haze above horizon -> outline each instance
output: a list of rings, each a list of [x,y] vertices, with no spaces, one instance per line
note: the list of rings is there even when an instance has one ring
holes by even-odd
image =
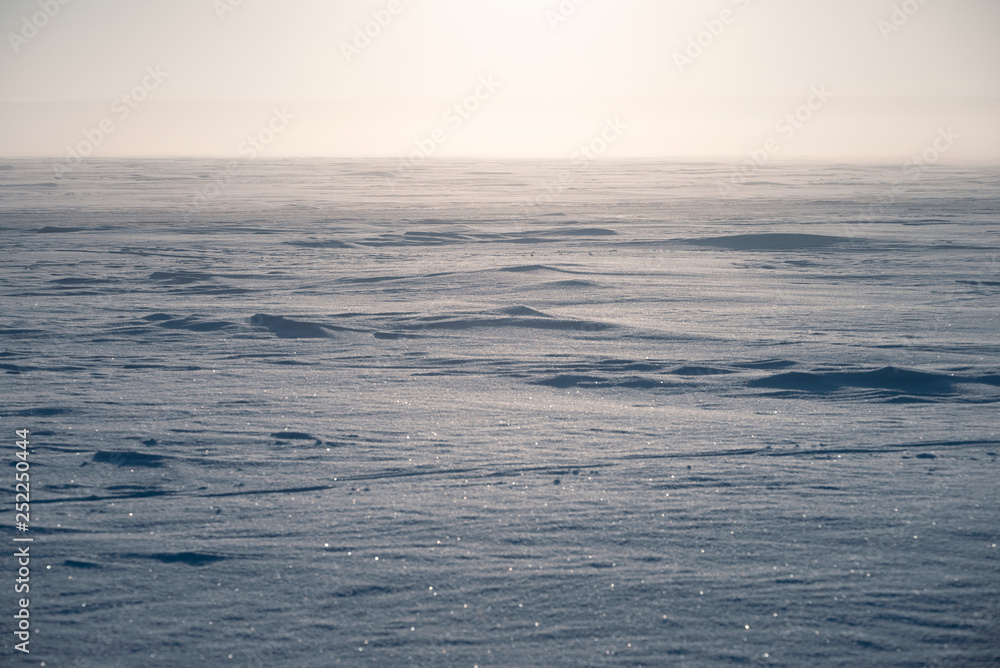
[[[986,0],[844,0],[838,3],[747,0],[672,2],[649,0],[383,0],[324,3],[317,0],[178,0],[169,4],[118,1],[16,0],[0,6],[0,26],[5,36],[0,74],[0,110],[4,123],[0,154],[7,157],[154,157],[158,156],[269,157],[461,157],[569,159],[589,150],[602,158],[706,158],[759,156],[768,159],[903,160],[951,137],[942,162],[996,161],[1000,156],[1000,61],[1000,4]]]

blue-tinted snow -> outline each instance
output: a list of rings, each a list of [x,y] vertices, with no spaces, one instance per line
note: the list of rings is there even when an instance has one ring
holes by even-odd
[[[795,165],[762,169],[761,179],[720,197],[733,167],[713,164],[602,163],[572,174],[572,187],[559,191],[561,164],[440,162],[392,180],[392,162],[247,162],[233,175],[221,161],[93,161],[55,181],[47,162],[17,161],[0,174],[2,230],[0,357],[10,461],[15,427],[32,429],[33,655],[49,665],[440,666],[988,665],[1000,656],[998,473],[1000,169],[938,167],[915,178],[898,166]],[[4,587],[3,610],[13,610],[13,592]],[[9,614],[2,651],[12,653]]]

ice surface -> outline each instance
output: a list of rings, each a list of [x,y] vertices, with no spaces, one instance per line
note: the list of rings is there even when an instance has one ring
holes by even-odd
[[[94,666],[717,666],[987,666],[1000,660],[1000,495],[998,484],[1000,169],[935,167],[913,183],[899,166],[771,165],[728,199],[717,195],[731,165],[638,163],[597,164],[549,203],[534,207],[565,164],[439,161],[391,182],[389,162],[254,161],[204,196],[226,164],[200,160],[90,161],[55,181],[47,162],[17,161],[3,172],[0,352],[4,429],[32,429],[32,655],[29,663],[13,652],[11,612],[1,624],[3,665]],[[4,586],[0,609],[14,611],[14,590]],[[15,572],[11,549],[2,568]]]

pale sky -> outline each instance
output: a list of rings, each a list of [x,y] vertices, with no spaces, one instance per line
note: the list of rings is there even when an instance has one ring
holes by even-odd
[[[180,155],[241,156],[249,135],[267,139],[258,152],[270,156],[405,156],[419,146],[433,147],[435,156],[570,157],[578,146],[600,136],[609,122],[620,128],[607,150],[607,157],[739,158],[775,139],[779,158],[902,159],[929,146],[942,128],[958,136],[946,159],[1000,161],[1000,1],[989,0],[271,0],[63,0],[6,0],[0,6],[0,117],[3,121],[0,156],[61,156],[80,142],[93,141],[93,157]],[[356,31],[367,28],[375,36],[356,41]]]

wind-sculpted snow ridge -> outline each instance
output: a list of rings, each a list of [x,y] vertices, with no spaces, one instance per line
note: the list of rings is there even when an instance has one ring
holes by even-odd
[[[265,330],[278,338],[285,339],[309,339],[332,338],[338,334],[359,333],[368,334],[370,330],[357,327],[347,327],[330,323],[320,323],[289,318],[281,316],[258,313],[250,317],[247,321],[250,326],[257,330]],[[352,317],[360,314],[339,314],[343,317]]]
[[[151,335],[159,330],[180,330],[198,333],[223,332],[237,328],[237,324],[231,321],[210,319],[200,315],[192,315],[180,316],[164,313],[154,313],[135,319],[131,319],[125,324],[115,324],[109,327],[107,332],[114,335],[135,338],[143,338]]]
[[[953,399],[976,401],[1000,401],[1000,396],[996,393],[969,395],[960,393],[969,385],[1000,386],[1000,377],[996,374],[969,375],[965,374],[928,372],[889,366],[870,370],[835,371],[787,372],[753,380],[747,384],[751,387],[779,390],[773,396],[792,396],[803,393],[814,394],[828,394],[846,390],[864,391],[871,390],[879,399],[897,402],[921,402]]]
[[[121,279],[97,278],[69,277],[65,278],[55,279],[49,282],[61,287],[69,287],[93,285],[104,285],[108,284],[119,283]]]
[[[503,330],[509,328],[584,333],[600,332],[613,329],[615,324],[591,320],[560,318],[522,305],[477,312],[457,312],[445,315],[416,316],[397,322],[394,327],[395,332],[377,332],[376,336],[387,338],[392,334],[413,334],[428,335],[436,331],[481,330]]]
[[[221,278],[254,279],[264,278],[252,275],[225,276],[203,272],[179,271],[158,271],[152,273],[149,278],[154,284],[170,292],[186,294],[221,295],[239,295],[253,293],[253,289],[245,287],[232,286],[222,281],[216,280]]]
[[[945,373],[892,367],[852,370],[788,371],[760,377],[757,370],[780,369],[803,364],[788,360],[737,363],[725,366],[692,362],[672,369],[667,362],[608,361],[577,362],[536,370],[531,375],[518,368],[509,369],[512,374],[534,376],[530,383],[559,389],[576,388],[595,390],[605,388],[625,388],[639,390],[655,390],[669,393],[711,389],[716,392],[738,395],[746,391],[740,388],[772,390],[766,396],[781,398],[823,397],[827,400],[876,401],[896,403],[956,402],[987,403],[1000,401],[1000,393],[992,388],[1000,387],[1000,374]],[[654,374],[633,375],[637,370]]]
[[[36,230],[37,233],[44,234],[67,233],[73,233],[87,230],[88,228],[83,227],[61,226],[46,226]]]
[[[538,284],[538,289],[572,290],[598,288],[603,287],[599,282],[579,279],[568,279],[561,281],[554,281]]]
[[[617,236],[618,232],[607,228],[591,227],[582,228],[572,227],[548,227],[541,229],[504,232],[479,232],[468,230],[457,232],[414,230],[401,233],[387,233],[374,238],[363,239],[356,242],[359,246],[382,247],[413,246],[478,245],[482,244],[499,245],[515,244],[520,245],[549,244],[563,244],[570,240],[574,240],[578,243],[590,239],[597,239]]]
[[[677,385],[667,380],[638,376],[612,376],[586,375],[572,375],[564,374],[536,381],[535,384],[563,389],[568,388],[622,388],[646,390],[655,389],[677,389]]]
[[[268,330],[279,338],[301,339],[306,338],[328,338],[331,334],[326,328],[316,323],[287,319],[282,316],[274,316],[262,314],[255,314],[248,320],[251,326]]]
[[[683,376],[698,376],[725,375],[735,373],[735,370],[711,366],[699,365],[686,365],[670,371],[671,374]]]
[[[541,272],[548,271],[562,273],[582,273],[578,271],[569,270],[558,267],[536,264],[531,265],[522,265],[502,267],[498,270],[501,271],[515,273],[522,273]]]
[[[164,457],[156,454],[126,451],[118,452],[98,451],[93,457],[92,461],[96,463],[109,463],[121,467],[138,467],[157,468],[163,465]]]
[[[156,323],[156,326],[166,329],[182,329],[197,332],[207,332],[220,330],[233,327],[234,323],[226,321],[219,321],[205,320],[196,316],[188,316],[180,318],[174,318],[162,321]]]
[[[353,245],[334,239],[317,240],[307,239],[305,240],[294,240],[282,242],[288,245],[304,248],[327,249],[338,249],[351,248]]]
[[[286,431],[276,432],[271,434],[271,437],[281,441],[294,440],[311,440],[316,441],[320,440],[310,434],[304,432]]]
[[[212,274],[200,272],[182,271],[158,271],[153,273],[148,277],[152,280],[161,282],[166,285],[188,285],[193,283],[207,281],[213,278]]]
[[[177,563],[192,566],[206,566],[229,558],[222,555],[191,552],[177,552],[174,553],[134,554],[124,554],[120,556],[124,559],[152,559],[167,564],[172,564]]]
[[[755,251],[774,251],[801,250],[823,248],[843,244],[851,240],[846,237],[799,233],[759,233],[689,239],[685,240],[688,244],[721,248],[732,250]]]

